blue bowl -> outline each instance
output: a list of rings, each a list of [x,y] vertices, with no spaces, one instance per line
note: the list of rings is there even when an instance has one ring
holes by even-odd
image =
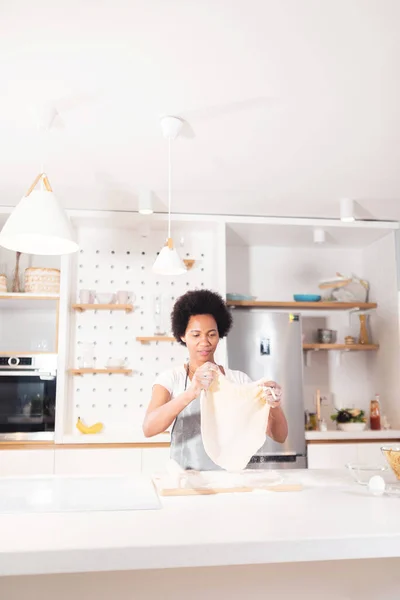
[[[320,295],[306,294],[295,294],[293,297],[296,302],[318,302],[322,299]]]

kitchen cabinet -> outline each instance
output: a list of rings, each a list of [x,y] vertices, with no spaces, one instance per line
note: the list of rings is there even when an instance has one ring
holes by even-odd
[[[20,449],[16,450],[0,450],[0,476],[19,476],[42,475],[51,475],[54,470],[54,449],[29,449],[23,450]]]
[[[347,462],[358,462],[357,445],[353,443],[343,444],[334,443],[330,444],[308,444],[307,450],[308,454],[308,468],[313,469],[330,469],[343,468]]]
[[[386,461],[381,451],[381,447],[386,444],[383,442],[374,442],[355,443],[338,443],[308,444],[308,468],[323,468],[327,469],[332,468],[343,468],[347,462],[365,463],[377,465],[385,465]],[[392,441],[388,440],[387,444],[390,445]]]
[[[381,447],[385,445],[393,445],[393,441],[388,440],[386,444],[384,442],[366,443],[361,443],[357,444],[357,452],[358,462],[362,463],[366,463],[376,465],[387,465],[387,462],[381,451]]]
[[[55,454],[55,475],[127,475],[141,472],[141,448],[94,448],[86,447],[82,449],[56,449]]]

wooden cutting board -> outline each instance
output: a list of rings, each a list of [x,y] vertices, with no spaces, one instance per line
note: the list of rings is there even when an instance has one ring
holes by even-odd
[[[210,495],[232,493],[242,493],[251,492],[259,490],[278,492],[295,492],[303,490],[303,486],[299,484],[281,484],[279,485],[257,487],[247,487],[247,486],[228,488],[158,488],[158,493],[162,496],[183,496],[206,495]]]

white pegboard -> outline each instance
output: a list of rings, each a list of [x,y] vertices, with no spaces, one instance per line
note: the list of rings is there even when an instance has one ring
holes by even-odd
[[[77,367],[82,342],[93,342],[95,346],[96,368],[104,368],[108,358],[126,358],[129,368],[134,370],[132,376],[116,375],[99,375],[71,376],[69,384],[69,422],[64,430],[68,433],[76,433],[75,425],[78,415],[89,424],[99,421],[105,424],[104,434],[140,430],[146,408],[150,400],[152,385],[157,374],[165,370],[184,363],[187,357],[187,350],[177,343],[163,342],[153,342],[145,346],[136,340],[136,336],[151,336],[155,334],[154,297],[161,296],[163,301],[163,329],[170,335],[170,313],[175,299],[189,290],[207,288],[218,290],[217,251],[217,231],[211,227],[195,231],[193,224],[191,229],[181,227],[174,235],[182,258],[192,258],[196,261],[192,269],[177,277],[156,276],[151,269],[157,253],[165,242],[165,232],[161,230],[151,231],[149,236],[142,237],[138,231],[116,229],[112,230],[79,229],[80,252],[75,256],[74,297],[78,301],[79,289],[91,289],[100,292],[115,293],[119,290],[126,290],[134,293],[136,297],[133,313],[103,311],[74,313],[71,320],[70,367]]]

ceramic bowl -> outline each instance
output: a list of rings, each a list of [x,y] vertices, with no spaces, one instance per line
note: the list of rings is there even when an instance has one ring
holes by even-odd
[[[398,480],[400,480],[400,446],[382,446],[381,450],[393,472]]]
[[[121,358],[109,358],[107,362],[107,367],[110,368],[121,368],[125,366],[125,359]]]
[[[369,480],[376,475],[382,476],[385,471],[389,468],[385,465],[364,464],[360,463],[349,463],[345,466],[351,473],[354,479],[358,484],[363,485],[368,485]]]
[[[357,422],[355,423],[338,423],[337,425],[338,429],[344,432],[359,432],[364,430],[366,426],[366,423]]]
[[[321,297],[320,295],[308,294],[295,294],[293,297],[296,302],[317,302],[321,301]]]
[[[99,304],[112,304],[114,299],[114,294],[110,293],[96,293],[96,299]]]

